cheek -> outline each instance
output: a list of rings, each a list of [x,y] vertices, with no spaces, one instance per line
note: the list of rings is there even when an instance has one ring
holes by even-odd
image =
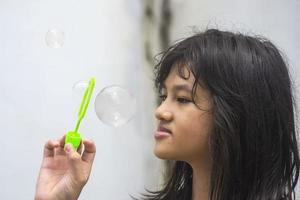
[[[176,132],[170,137],[160,141],[156,141],[156,144],[154,150],[154,154],[158,157],[162,159],[177,160],[184,160],[186,161],[201,157],[201,158],[205,159],[209,154],[209,139],[211,132],[212,128],[212,117],[207,114],[203,115],[197,114],[199,115],[190,115],[186,117],[181,116],[181,119],[177,118],[177,120],[174,124],[176,128]]]
[[[193,130],[187,131],[186,134],[185,134],[181,137],[176,138],[176,142],[178,145],[179,149],[182,149],[182,154],[189,156],[197,155],[205,153],[208,151],[208,142],[209,134],[204,131],[200,131],[195,129]]]
[[[193,154],[197,155],[202,154],[207,154],[209,149],[209,138],[212,132],[212,118],[210,114],[202,114],[204,115],[194,117],[194,120],[189,120],[188,124],[186,120],[185,126],[182,127],[182,130],[180,130],[180,134],[176,135],[176,142],[178,142],[182,149],[187,151],[184,153],[192,155]]]

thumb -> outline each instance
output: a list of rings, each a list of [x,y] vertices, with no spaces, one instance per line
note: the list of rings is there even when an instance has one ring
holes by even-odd
[[[75,150],[72,144],[68,143],[65,146],[65,150],[68,160],[69,163],[71,168],[72,169],[76,170],[79,166],[79,162],[81,161],[81,157],[79,153]]]
[[[87,181],[82,172],[82,162],[80,154],[76,151],[72,144],[68,143],[66,144],[65,145],[65,150],[68,162],[69,168],[66,175],[68,181],[67,182],[69,187],[67,188],[71,189],[73,195],[78,196],[75,198],[70,198],[73,199],[77,199],[82,189],[86,182]]]

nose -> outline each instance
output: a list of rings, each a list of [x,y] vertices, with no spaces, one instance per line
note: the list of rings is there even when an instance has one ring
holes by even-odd
[[[161,121],[171,121],[173,118],[173,114],[169,108],[167,106],[165,102],[164,101],[161,105],[156,108],[155,115],[156,118]]]

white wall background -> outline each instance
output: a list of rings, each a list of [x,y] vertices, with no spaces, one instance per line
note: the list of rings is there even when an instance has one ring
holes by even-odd
[[[80,131],[84,137],[93,139],[97,146],[97,154],[91,177],[80,198],[87,200],[92,199],[119,200],[130,199],[129,194],[134,195],[144,191],[144,187],[152,187],[158,176],[157,161],[152,152],[154,122],[153,118],[154,100],[151,83],[152,79],[151,75],[143,60],[143,53],[142,22],[143,8],[142,1],[136,0],[84,1],[58,0],[32,0],[28,1],[14,0],[0,0],[0,111],[1,137],[0,144],[2,151],[0,162],[0,199],[22,200],[33,199],[36,179],[41,162],[43,146],[46,141],[51,138],[58,138],[68,131],[74,129],[80,99],[72,94],[72,85],[78,81],[96,76],[97,81],[93,97],[105,86],[113,84],[118,84],[130,90],[137,98],[137,113],[135,118],[126,125],[119,128],[114,128],[106,125],[99,121],[94,111],[94,105],[90,105],[86,117],[81,124]],[[65,43],[61,49],[50,49],[45,42],[46,32],[53,27],[62,30],[65,35]]]
[[[85,137],[94,139],[97,146],[97,154],[91,177],[80,198],[86,200],[100,199],[111,200],[125,200],[130,199],[128,194],[135,194],[144,191],[144,187],[155,187],[160,173],[159,163],[152,154],[152,150],[154,122],[153,118],[154,102],[151,81],[151,72],[144,60],[143,33],[143,2],[148,0],[112,0],[108,1],[98,0],[83,1],[33,0],[26,1],[16,0],[0,0],[0,119],[2,156],[0,160],[0,186],[1,199],[33,199],[36,180],[41,161],[43,144],[50,138],[58,138],[67,131],[73,129],[80,100],[72,94],[72,86],[76,82],[96,75],[97,79],[94,95],[107,85],[118,84],[128,88],[137,98],[137,116],[128,124],[119,128],[109,127],[97,119],[92,104],[89,108],[80,130]],[[292,73],[298,87],[300,79],[299,43],[298,39],[300,15],[296,12],[300,10],[298,0],[193,0],[171,0],[171,8],[173,15],[173,21],[170,32],[172,41],[191,34],[191,26],[204,27],[209,26],[257,33],[267,36],[286,53],[290,61]],[[61,49],[53,49],[46,46],[45,41],[46,32],[52,28],[57,28],[65,32],[65,43]],[[155,0],[159,3],[163,0]]]

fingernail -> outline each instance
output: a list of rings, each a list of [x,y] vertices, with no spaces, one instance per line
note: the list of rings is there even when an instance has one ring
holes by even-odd
[[[65,145],[65,150],[68,154],[69,153],[73,150],[73,148],[72,144],[69,143]]]

